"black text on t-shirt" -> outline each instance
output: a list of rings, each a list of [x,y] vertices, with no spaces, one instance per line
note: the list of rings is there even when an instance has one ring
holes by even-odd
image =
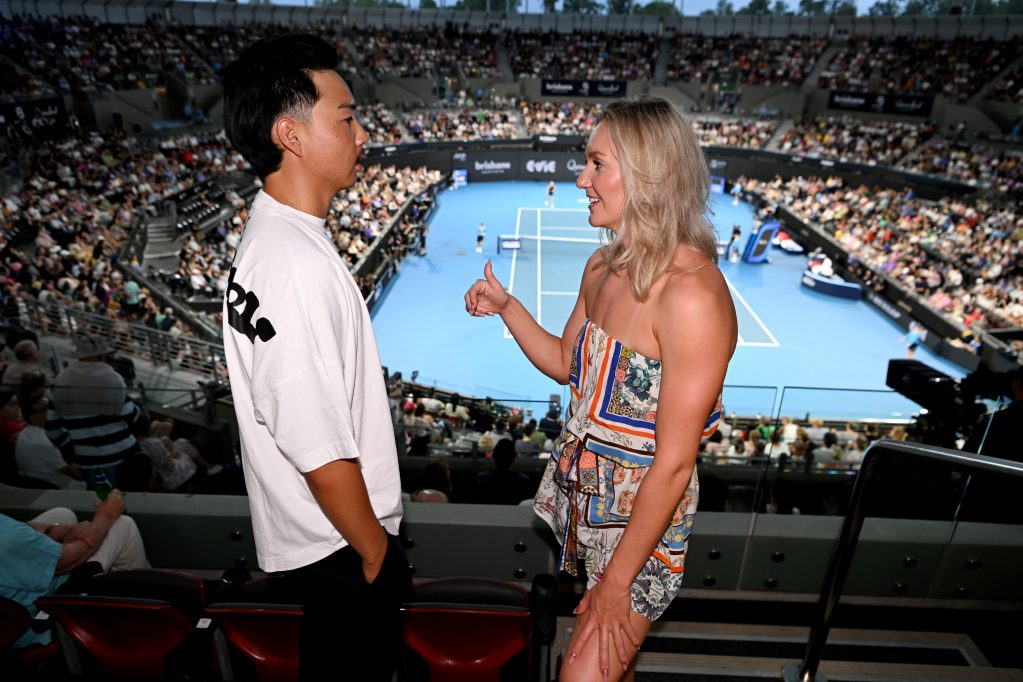
[[[264,317],[259,318],[253,326],[252,318],[260,304],[257,296],[252,292],[248,292],[233,280],[238,268],[232,267],[230,273],[227,292],[228,322],[233,329],[244,335],[254,344],[256,335],[262,342],[267,342],[276,335],[276,331],[270,321]]]

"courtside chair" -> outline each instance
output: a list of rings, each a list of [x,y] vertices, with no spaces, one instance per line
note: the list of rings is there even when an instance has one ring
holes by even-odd
[[[298,679],[299,644],[303,611],[301,605],[289,600],[284,577],[269,576],[246,583],[232,601],[215,602],[206,607],[205,614],[213,621],[215,643],[222,680],[251,679],[251,676],[236,668],[231,654],[240,654],[250,665],[258,682],[291,682]]]
[[[431,682],[500,682],[503,667],[520,653],[527,652],[526,672],[533,668],[528,659],[533,630],[527,590],[516,584],[481,578],[445,578],[421,582],[415,586],[413,600],[405,605],[403,635],[406,646],[424,660],[429,669]]]
[[[128,570],[95,575],[84,587],[85,594],[52,595],[38,599],[36,603],[41,610],[50,614],[76,645],[89,654],[95,665],[95,676],[101,678],[164,679],[173,670],[168,664],[168,656],[183,646],[192,634],[202,612],[205,594],[202,579],[188,574],[150,569]]]

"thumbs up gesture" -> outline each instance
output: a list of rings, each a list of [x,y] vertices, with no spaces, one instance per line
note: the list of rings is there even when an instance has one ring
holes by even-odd
[[[493,274],[491,262],[488,260],[484,268],[484,277],[475,281],[465,295],[466,310],[470,315],[479,317],[501,314],[507,305],[510,297],[501,284]]]

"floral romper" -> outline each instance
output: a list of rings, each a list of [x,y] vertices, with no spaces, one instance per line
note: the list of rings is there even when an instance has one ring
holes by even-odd
[[[588,319],[578,334],[568,376],[572,395],[568,418],[534,500],[534,511],[552,527],[562,546],[558,569],[577,576],[577,559],[584,558],[588,589],[599,581],[623,533],[640,485],[655,455],[655,428],[662,364],[621,344]],[[695,471],[664,535],[631,586],[632,609],[651,621],[660,617],[681,588],[687,540],[692,529],[699,493],[698,477]],[[720,417],[720,397],[704,428],[704,439],[714,432]]]

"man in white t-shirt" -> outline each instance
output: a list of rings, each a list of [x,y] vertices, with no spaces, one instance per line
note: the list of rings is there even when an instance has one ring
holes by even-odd
[[[315,36],[290,34],[256,42],[227,67],[224,78],[226,131],[229,138],[265,183],[257,195],[232,267],[224,308],[225,351],[239,428],[246,482],[260,568],[286,572],[304,606],[300,659],[300,679],[390,680],[400,646],[399,608],[411,589],[410,569],[396,537],[402,513],[400,481],[391,417],[371,321],[360,291],[325,231],[325,218],[335,193],[354,185],[367,135],[354,116],[354,97],[336,70],[336,49]]]

